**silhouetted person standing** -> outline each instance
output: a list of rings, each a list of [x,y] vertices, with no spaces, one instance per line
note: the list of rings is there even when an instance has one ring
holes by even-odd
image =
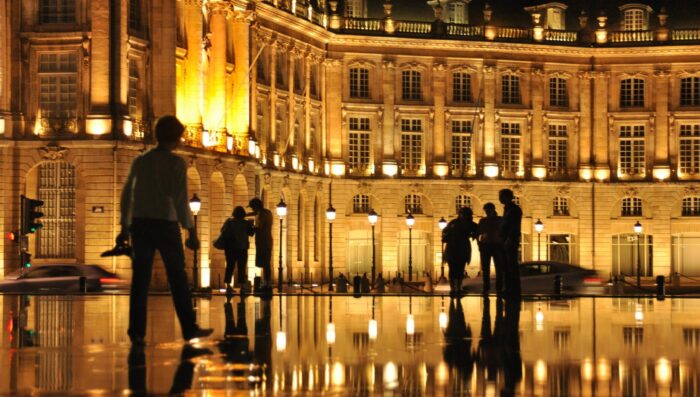
[[[202,329],[197,326],[185,266],[185,258],[179,224],[189,232],[185,245],[192,250],[199,246],[188,204],[187,194],[186,163],[182,158],[171,153],[177,148],[185,129],[175,116],[165,116],[156,121],[155,132],[158,145],[134,159],[121,196],[121,222],[122,230],[117,237],[117,244],[125,244],[130,236],[133,249],[132,277],[128,334],[133,344],[144,344],[147,316],[147,300],[155,251],[158,250],[163,260],[176,311],[185,340],[211,335],[213,329]]]
[[[218,343],[219,349],[224,356],[224,360],[229,363],[244,363],[248,364],[252,362],[252,355],[249,349],[248,329],[246,319],[245,296],[237,304],[237,322],[234,316],[234,310],[229,298],[224,305],[225,313],[225,322],[226,324],[224,336],[224,340]]]
[[[473,365],[473,357],[471,353],[472,335],[471,329],[465,320],[463,308],[460,299],[450,299],[449,316],[448,324],[445,330],[445,345],[443,349],[443,357],[445,362],[450,368],[453,375],[452,391],[454,395],[460,395],[469,390],[469,382]]]
[[[500,394],[503,397],[508,397],[515,396],[515,390],[517,385],[522,379],[522,362],[520,348],[519,321],[521,304],[520,297],[507,299],[505,302],[505,316],[500,319],[496,318],[496,328],[502,327],[496,333],[500,340],[498,341],[501,349],[501,359],[504,381]],[[501,316],[503,304],[502,305],[500,297],[497,305],[498,315],[496,316]]]
[[[253,224],[245,219],[246,213],[244,207],[238,206],[233,211],[233,217],[228,219],[222,228],[222,232],[226,237],[227,241],[224,250],[226,259],[225,280],[227,293],[233,292],[231,285],[234,269],[237,268],[236,280],[235,285],[241,288],[242,293],[247,287],[247,267],[249,243],[249,237],[254,234]]]
[[[496,292],[501,293],[503,286],[503,281],[504,277],[503,270],[503,242],[500,235],[500,227],[502,219],[497,213],[494,204],[489,202],[483,206],[486,216],[481,219],[478,224],[479,244],[481,263],[481,270],[483,281],[483,293],[488,294],[490,287],[490,275],[491,261],[493,258],[496,274]]]
[[[471,261],[471,247],[470,238],[476,238],[477,234],[477,225],[472,221],[473,214],[470,208],[465,207],[460,209],[458,218],[450,221],[443,231],[442,240],[446,245],[445,250],[445,254],[449,269],[449,276],[451,291],[453,293],[460,293],[466,265]]]
[[[249,201],[249,206],[254,212],[256,216],[255,221],[256,266],[262,269],[263,273],[264,288],[270,288],[272,284],[272,279],[271,264],[273,243],[272,236],[272,229],[273,217],[270,210],[264,208],[262,201],[258,198],[254,198]]]
[[[509,189],[502,189],[499,193],[499,200],[504,206],[504,212],[500,230],[500,234],[504,247],[504,269],[505,293],[510,296],[520,296],[521,290],[518,257],[518,251],[520,242],[522,211],[520,207],[513,202],[514,198],[513,192]]]

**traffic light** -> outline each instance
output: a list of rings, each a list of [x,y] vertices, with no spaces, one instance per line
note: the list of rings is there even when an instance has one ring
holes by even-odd
[[[22,252],[20,255],[21,265],[24,268],[30,268],[32,265],[31,260],[32,256],[30,253],[26,252]]]
[[[19,244],[20,242],[20,231],[16,230],[14,230],[7,233],[7,235],[8,240],[9,240],[15,243],[15,244]]]
[[[21,196],[22,202],[22,233],[26,234],[29,233],[35,233],[37,229],[41,228],[43,226],[39,219],[45,215],[39,211],[40,207],[44,205],[44,201],[28,198],[23,195]]]

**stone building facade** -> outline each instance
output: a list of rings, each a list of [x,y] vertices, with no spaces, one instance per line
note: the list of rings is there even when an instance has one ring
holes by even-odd
[[[530,24],[510,24],[489,6],[475,1],[422,2],[430,13],[414,20],[399,19],[399,2],[385,1],[380,9],[364,1],[279,0],[253,1],[152,0],[88,1],[11,0],[0,5],[0,153],[2,157],[0,223],[9,232],[19,223],[19,194],[46,200],[45,228],[29,239],[35,263],[83,262],[100,264],[129,277],[128,261],[99,258],[118,234],[118,196],[132,158],[152,145],[150,129],[157,116],[174,113],[189,127],[180,154],[187,159],[190,190],[203,200],[200,222],[202,284],[217,286],[223,276],[223,255],[210,245],[231,209],[258,195],[270,209],[284,199],[289,215],[275,226],[274,267],[281,263],[285,280],[320,280],[328,277],[330,234],[325,210],[332,206],[338,215],[333,225],[333,266],[338,271],[355,274],[372,270],[372,232],[366,214],[372,208],[381,215],[375,230],[377,272],[408,271],[409,230],[404,219],[410,211],[417,221],[410,232],[413,272],[439,272],[441,260],[439,218],[453,218],[460,206],[471,206],[479,217],[483,203],[496,202],[498,189],[513,188],[524,211],[522,260],[550,258],[598,270],[604,275],[642,275],[700,274],[700,264],[693,259],[700,250],[700,193],[697,182],[700,169],[700,29],[674,26],[671,12],[651,4],[620,4],[613,15],[591,17],[561,3],[542,2],[520,10]],[[17,268],[17,246],[4,240],[0,252],[4,273]],[[538,218],[545,226],[540,235],[533,228]],[[633,232],[638,221],[643,233]],[[163,273],[155,277],[163,285]]]

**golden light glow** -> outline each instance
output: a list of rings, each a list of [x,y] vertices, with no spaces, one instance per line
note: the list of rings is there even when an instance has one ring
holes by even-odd
[[[534,377],[535,381],[539,384],[545,384],[547,379],[547,367],[544,361],[540,359],[536,361],[534,368]]]
[[[133,124],[131,120],[124,120],[123,123],[123,131],[124,135],[128,137],[132,136],[133,132]]]
[[[109,132],[111,121],[107,119],[86,119],[86,129],[88,134],[93,135],[102,135]]]
[[[593,173],[590,167],[584,166],[579,169],[579,175],[582,180],[586,181],[590,181],[593,177]]]
[[[532,166],[532,173],[533,177],[534,177],[541,180],[545,178],[546,176],[547,171],[545,166],[542,165]]]
[[[4,134],[5,132],[5,120],[4,118],[0,118],[0,134]]]
[[[345,372],[344,365],[339,362],[334,362],[332,368],[332,372],[331,379],[332,385],[337,386],[345,386]]]
[[[398,385],[398,371],[396,365],[390,360],[384,367],[383,375],[383,379],[385,388],[391,390],[395,389]]]
[[[671,364],[668,359],[662,357],[657,360],[655,367],[655,378],[657,383],[662,386],[667,386],[670,382],[672,378],[672,369]]]
[[[448,315],[444,311],[439,313],[439,325],[440,329],[444,331],[447,327],[448,323]]]
[[[641,304],[636,304],[635,308],[635,312],[634,317],[636,322],[638,323],[642,323],[644,319],[644,315]]]
[[[499,168],[497,164],[491,163],[485,163],[484,166],[484,174],[486,177],[493,178],[497,177],[499,174]]]
[[[589,382],[593,379],[593,364],[591,360],[592,359],[586,358],[583,362],[581,368],[581,375],[583,380]]]
[[[231,152],[233,151],[234,141],[234,140],[233,136],[229,135],[227,135],[226,140],[226,146],[228,151]]]
[[[670,176],[670,168],[666,166],[661,166],[659,167],[654,167],[653,172],[653,177],[659,180],[659,181],[663,181],[669,178]]]
[[[296,154],[292,154],[291,160],[292,162],[292,167],[293,169],[298,171],[300,168],[299,160]]]
[[[415,333],[415,320],[413,315],[408,313],[406,321],[406,334],[409,335],[414,335]]]
[[[601,182],[608,180],[610,176],[610,172],[609,168],[605,167],[595,168],[595,179]]]
[[[372,340],[376,340],[378,335],[378,327],[377,320],[373,319],[370,319],[368,325],[368,329],[369,339]]]
[[[533,39],[536,41],[542,41],[544,38],[544,28],[541,26],[537,26],[533,27]]]
[[[200,284],[202,288],[206,288],[210,286],[211,270],[208,266],[209,260],[208,255],[202,254],[202,256],[201,260],[204,265],[201,267],[200,274]],[[204,267],[206,264],[207,267]]]
[[[284,352],[286,349],[286,333],[283,331],[278,331],[276,334],[276,348],[278,352]]]
[[[484,28],[484,34],[486,39],[491,41],[495,39],[496,37],[497,31],[495,26],[493,26],[489,25]]]
[[[315,162],[313,158],[309,158],[308,161],[308,171],[311,173],[315,173],[316,171],[315,166]]]
[[[333,161],[331,164],[331,168],[330,170],[333,176],[341,176],[345,174],[345,164],[342,162],[337,161]]]
[[[387,162],[382,165],[382,171],[383,175],[387,176],[392,177],[396,176],[398,173],[398,165],[395,163],[391,162]]]
[[[328,323],[326,327],[326,342],[330,345],[334,344],[336,340],[336,333],[335,324],[333,323]]]
[[[437,163],[433,165],[433,172],[436,176],[440,177],[444,177],[448,175],[449,171],[449,168],[447,164],[441,163]]]
[[[604,29],[599,29],[595,31],[596,41],[599,44],[605,44],[607,41],[607,31]]]
[[[600,359],[598,360],[597,369],[597,379],[600,381],[606,381],[610,380],[611,372],[610,364],[608,360],[606,359]]]
[[[436,376],[437,384],[441,386],[446,385],[449,379],[449,370],[447,364],[443,361],[441,361],[438,365],[436,369]]]
[[[280,165],[280,155],[278,153],[274,153],[273,156],[273,163],[275,167],[279,167]]]
[[[538,307],[537,311],[535,315],[536,329],[538,331],[542,331],[543,329],[544,315],[541,308],[541,305],[538,305]]]

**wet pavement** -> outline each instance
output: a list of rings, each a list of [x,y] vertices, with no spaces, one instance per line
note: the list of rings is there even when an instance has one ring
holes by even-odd
[[[349,395],[602,396],[700,396],[700,299],[673,298],[660,301],[648,298],[582,298],[567,300],[528,300],[517,302],[472,296],[459,299],[398,296],[369,297],[296,295],[274,296],[270,299],[215,296],[196,299],[199,324],[216,329],[213,337],[189,346],[183,343],[169,295],[150,296],[147,343],[144,349],[132,349],[127,339],[128,295],[42,296],[0,295],[0,394],[113,395],[129,391],[162,394],[173,392],[224,395]]]

